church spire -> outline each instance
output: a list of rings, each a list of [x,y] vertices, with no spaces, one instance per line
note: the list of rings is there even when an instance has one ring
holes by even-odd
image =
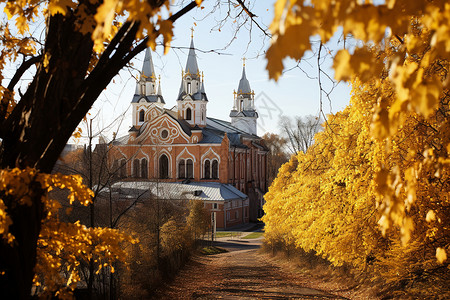
[[[136,103],[144,99],[146,103],[151,103],[155,102],[163,104],[165,103],[162,95],[157,93],[157,82],[150,48],[145,49],[145,55],[142,67],[139,78],[136,84],[135,94],[132,100],[132,103]]]
[[[190,46],[188,57],[186,65],[185,72],[187,75],[188,73],[193,77],[197,77],[199,74],[198,66],[196,57],[194,44],[193,39],[193,37],[191,37],[191,41]]]
[[[241,79],[240,79],[237,92],[238,96],[240,94],[250,94],[252,93],[248,79],[246,77],[245,67],[245,63],[244,62]]]
[[[154,82],[156,81],[156,78],[151,53],[149,48],[147,48],[145,54],[145,56],[142,70],[141,75],[142,77],[149,78]]]
[[[254,92],[250,89],[250,84],[246,76],[245,63],[245,58],[243,59],[244,63],[243,66],[241,79],[240,79],[237,91],[238,92],[234,91],[234,98],[233,107],[230,113],[231,120],[231,124],[236,127],[251,134],[256,134],[257,130],[257,122],[258,114],[256,111],[254,104]]]
[[[177,100],[178,106],[178,117],[184,119],[192,126],[206,126],[206,108],[208,100],[205,91],[203,76],[198,67],[197,59],[194,46],[193,35],[191,35],[191,41],[186,64],[185,71],[182,70],[182,79]]]

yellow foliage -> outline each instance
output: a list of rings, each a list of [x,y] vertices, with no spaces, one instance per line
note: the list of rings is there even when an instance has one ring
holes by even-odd
[[[99,270],[102,266],[111,266],[112,262],[123,259],[126,254],[122,243],[136,243],[137,241],[130,236],[119,231],[107,228],[89,228],[77,222],[73,223],[64,223],[59,220],[58,213],[61,207],[60,203],[47,197],[47,193],[54,189],[65,189],[69,191],[68,198],[72,204],[75,200],[84,205],[89,205],[94,193],[83,185],[81,175],[44,174],[30,168],[23,170],[16,168],[11,170],[7,169],[0,170],[0,195],[6,199],[14,198],[16,202],[9,205],[31,205],[31,191],[30,187],[38,182],[44,193],[41,199],[44,205],[45,215],[38,241],[37,250],[37,264],[35,269],[36,275],[34,279],[34,284],[40,287],[40,295],[49,295],[56,290],[62,296],[70,294],[80,280],[79,267],[82,262],[86,263],[95,256]],[[9,243],[14,243],[14,238],[9,232],[9,227],[12,223],[8,215],[8,208],[0,198],[0,236]]]
[[[353,81],[351,104],[342,112],[329,116],[324,131],[315,135],[315,144],[305,153],[298,153],[296,157],[281,167],[278,174],[265,197],[266,203],[264,207],[265,239],[268,244],[299,248],[307,252],[312,251],[336,265],[350,265],[374,279],[381,279],[390,286],[399,284],[402,279],[410,280],[412,288],[423,294],[443,292],[447,282],[445,271],[448,265],[446,254],[450,246],[449,215],[450,199],[450,170],[448,145],[449,141],[448,129],[450,116],[449,97],[440,97],[438,107],[428,119],[414,111],[404,112],[402,122],[394,132],[388,127],[382,129],[388,138],[373,136],[375,123],[386,122],[392,103],[397,101],[394,85],[387,77],[364,82],[357,79]],[[373,112],[379,113],[377,117],[373,117]],[[446,264],[442,269],[439,264]]]

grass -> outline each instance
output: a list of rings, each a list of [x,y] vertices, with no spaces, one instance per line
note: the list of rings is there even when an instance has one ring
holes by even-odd
[[[212,246],[208,246],[201,249],[200,252],[204,255],[211,255],[223,253],[228,252],[228,251],[222,248]]]
[[[253,232],[241,238],[242,239],[255,239],[260,237],[263,236],[263,232]]]
[[[239,232],[223,231],[217,231],[216,233],[216,237],[219,238],[224,237],[228,237],[239,236],[240,234]]]

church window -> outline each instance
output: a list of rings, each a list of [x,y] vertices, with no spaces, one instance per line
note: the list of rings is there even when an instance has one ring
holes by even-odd
[[[218,209],[218,204],[217,203],[213,203],[213,209]]]
[[[145,113],[143,109],[141,109],[139,113],[139,122],[144,122],[144,117]]]
[[[147,159],[143,158],[141,161],[141,177],[144,178],[148,178],[148,164]]]
[[[187,108],[186,111],[186,120],[191,120],[192,118],[192,112],[190,108]]]
[[[244,109],[244,100],[240,100],[240,111],[243,111]]]
[[[186,162],[186,176],[189,180],[190,179],[194,178],[193,173],[193,163],[192,159],[187,159]]]
[[[187,84],[187,93],[190,94],[192,93],[191,84],[189,81]]]
[[[213,179],[217,179],[219,178],[218,175],[218,161],[214,159],[212,162],[212,167],[211,165],[212,173],[211,171],[212,175],[211,173]]]
[[[165,179],[169,178],[169,161],[168,157],[164,154],[160,156],[159,161],[159,174],[161,179]]]
[[[204,179],[210,179],[210,162],[209,160],[205,160],[204,165]]]
[[[185,161],[186,160],[182,159],[179,161],[178,168],[178,172],[179,176],[177,176],[181,179],[182,179],[186,178],[185,165]]]
[[[163,129],[161,132],[161,138],[166,139],[167,138],[169,133],[168,132],[166,129]]]
[[[204,121],[205,112],[203,110],[202,113],[202,121]]]
[[[145,82],[141,82],[140,87],[141,91],[141,95],[145,95],[146,93]]]
[[[119,159],[119,176],[122,178],[126,177],[126,161],[125,159],[121,159],[120,161]]]
[[[137,159],[136,158],[133,162],[133,176],[134,178],[138,178],[140,175],[140,161]]]

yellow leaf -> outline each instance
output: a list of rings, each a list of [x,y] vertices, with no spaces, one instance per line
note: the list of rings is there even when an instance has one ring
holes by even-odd
[[[436,257],[438,261],[438,262],[442,264],[443,262],[447,260],[447,255],[445,249],[438,247],[436,250]]]

